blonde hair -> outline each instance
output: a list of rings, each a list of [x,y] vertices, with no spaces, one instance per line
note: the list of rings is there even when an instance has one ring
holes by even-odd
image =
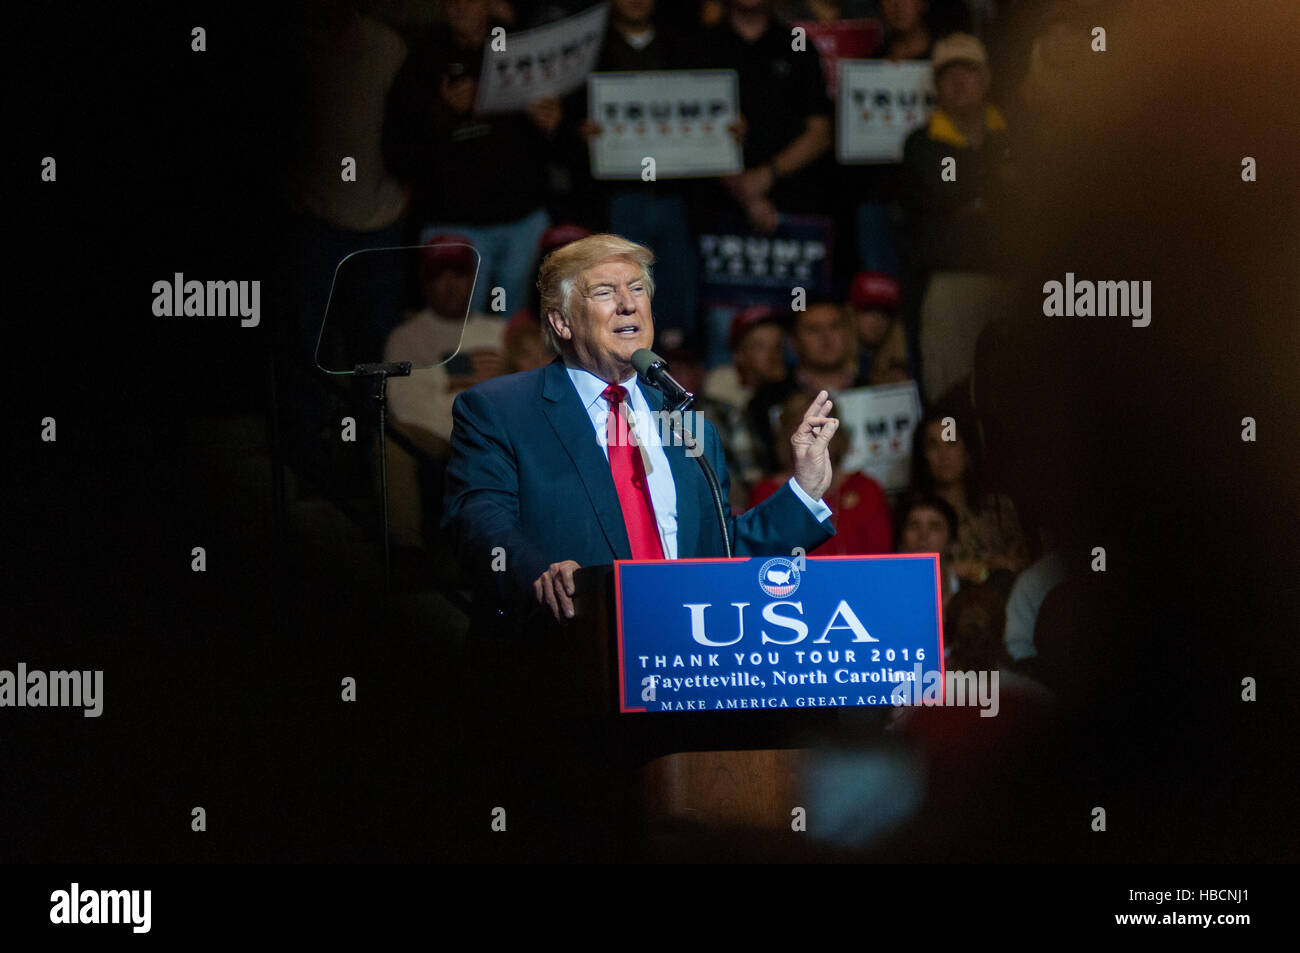
[[[548,318],[551,311],[558,311],[567,319],[571,318],[574,295],[582,291],[577,286],[579,276],[587,269],[610,258],[620,258],[638,266],[649,296],[653,299],[654,283],[651,270],[655,255],[649,248],[612,234],[604,233],[591,235],[562,246],[549,254],[540,265],[537,287],[540,294],[540,316],[544,341],[551,350],[558,352],[561,348]]]

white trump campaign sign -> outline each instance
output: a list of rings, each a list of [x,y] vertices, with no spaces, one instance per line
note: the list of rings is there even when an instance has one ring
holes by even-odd
[[[841,466],[847,473],[858,469],[870,476],[890,493],[906,489],[908,485],[913,432],[921,416],[921,403],[916,382],[908,382],[845,390],[835,395],[835,412],[850,437],[850,448]]]
[[[589,77],[590,119],[600,125],[600,133],[591,137],[590,150],[593,174],[596,179],[640,179],[649,167],[655,179],[712,176],[740,172],[743,168],[740,148],[727,128],[739,115],[737,77],[733,70],[594,73]],[[644,161],[653,158],[653,167]]]
[[[881,60],[840,60],[837,136],[837,159],[843,163],[888,163],[902,161],[904,140],[912,131],[927,122],[935,101],[930,61],[893,62]]]
[[[600,4],[578,14],[542,27],[490,39],[485,47],[483,67],[479,82],[476,109],[481,113],[520,111],[535,100],[545,97],[560,97],[580,88],[594,67],[602,45],[608,9],[607,4]]]

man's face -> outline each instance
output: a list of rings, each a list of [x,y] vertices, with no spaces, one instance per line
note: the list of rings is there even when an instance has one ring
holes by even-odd
[[[555,333],[577,365],[609,383],[623,381],[632,374],[631,356],[638,349],[651,347],[653,343],[653,323],[649,293],[638,266],[623,258],[608,258],[585,270],[576,279],[570,319],[566,319],[556,311],[548,315]]]
[[[983,108],[989,85],[989,75],[987,70],[975,63],[956,61],[945,66],[936,78],[936,94],[939,107],[947,113],[960,115],[973,113]]]
[[[442,317],[459,320],[466,315],[473,286],[473,272],[453,267],[443,267],[433,273],[424,285],[427,302],[436,314]]]
[[[734,356],[734,362],[743,379],[755,386],[762,383],[780,381],[786,375],[782,348],[784,335],[780,327],[772,323],[758,325],[749,330],[740,341]]]
[[[847,323],[841,310],[834,305],[824,304],[811,307],[797,318],[793,342],[801,364],[812,370],[827,371],[842,367],[846,362],[851,344]]]
[[[855,320],[859,342],[863,346],[869,349],[874,349],[880,346],[883,342],[892,322],[891,316],[886,312],[876,309],[865,309],[855,311]]]
[[[928,506],[917,506],[910,511],[906,518],[901,537],[901,551],[911,553],[937,553],[944,556],[949,555],[951,540],[948,521],[940,511]]]

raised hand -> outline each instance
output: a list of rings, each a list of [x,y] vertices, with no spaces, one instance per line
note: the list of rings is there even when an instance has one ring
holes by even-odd
[[[827,391],[822,390],[812,402],[791,439],[793,451],[795,478],[801,488],[814,500],[820,499],[829,488],[833,476],[828,444],[838,428],[839,422],[837,418],[829,416],[832,404]]]

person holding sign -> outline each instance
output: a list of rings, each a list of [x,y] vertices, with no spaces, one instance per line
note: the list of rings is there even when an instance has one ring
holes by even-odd
[[[831,168],[825,157],[832,144],[832,106],[827,96],[816,50],[792,51],[790,27],[772,15],[770,0],[730,0],[724,21],[705,31],[687,49],[686,58],[692,66],[705,69],[735,69],[738,75],[740,108],[744,121],[744,171],[721,180],[726,192],[755,230],[768,235],[777,229],[780,211],[823,213],[828,203],[823,189]]]
[[[864,270],[896,273],[900,270],[898,233],[900,218],[901,169],[897,161],[877,162],[862,165],[842,164],[837,167],[841,188],[858,199],[853,226],[856,232],[858,266]],[[929,0],[882,0],[881,11],[885,32],[870,58],[899,62],[931,59],[934,37],[927,22]]]
[[[525,303],[539,239],[550,223],[545,206],[547,191],[546,169],[562,114],[558,99],[539,96],[522,111],[481,114],[476,108],[491,28],[502,25],[490,19],[487,0],[457,0],[446,5],[446,23],[437,24],[414,49],[395,80],[389,99],[385,138],[390,164],[415,186],[409,216],[422,244],[435,234],[450,232],[465,236],[479,253],[481,264],[471,303],[472,311],[512,314]],[[504,288],[504,302],[488,303],[494,287]]]
[[[559,621],[573,616],[574,570],[619,559],[717,557],[725,552],[705,478],[679,441],[663,438],[652,412],[663,410],[663,394],[640,381],[631,361],[634,353],[653,344],[651,250],[616,236],[602,233],[574,242],[552,253],[542,265],[538,281],[547,334],[561,355],[544,368],[490,380],[460,393],[453,407],[452,460],[448,467],[443,525],[451,530],[457,550],[476,580],[474,629],[504,634],[529,622],[522,610],[543,605]],[[821,499],[833,477],[828,445],[839,425],[824,390],[811,401],[792,439],[794,475],[770,500],[737,517],[725,505],[729,479],[718,433],[708,421],[695,428],[697,441],[718,475],[736,555],[789,554],[797,545],[810,550],[834,535],[829,508]]]
[[[679,343],[694,333],[697,307],[697,258],[689,224],[688,203],[690,188],[688,183],[658,175],[648,180],[596,182],[592,177],[588,144],[607,133],[601,117],[591,117],[588,90],[585,86],[566,100],[566,109],[583,117],[576,125],[580,148],[570,163],[588,183],[585,197],[596,200],[600,211],[588,213],[594,228],[603,228],[659,250],[660,263],[676,277],[672,287],[661,291],[660,330],[667,343]],[[607,30],[596,67],[596,73],[633,73],[665,71],[678,66],[679,53],[675,39],[664,34],[657,26],[655,0],[612,0]]]

